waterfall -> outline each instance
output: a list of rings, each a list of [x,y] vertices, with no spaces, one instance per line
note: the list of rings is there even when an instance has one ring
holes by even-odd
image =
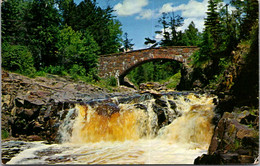
[[[38,156],[37,161],[42,163],[87,164],[174,164],[192,164],[194,159],[207,150],[212,136],[214,127],[211,122],[214,115],[214,111],[213,97],[205,94],[201,95],[191,93],[186,95],[180,94],[166,94],[159,97],[148,97],[144,95],[139,98],[121,103],[116,99],[104,102],[76,104],[75,108],[70,109],[59,131],[62,144],[51,145],[45,145],[45,151],[59,151],[52,156]],[[33,159],[23,159],[24,163],[33,163]],[[17,160],[11,160],[8,164],[16,163]],[[44,151],[42,145],[40,151]],[[35,150],[36,154],[42,154]]]

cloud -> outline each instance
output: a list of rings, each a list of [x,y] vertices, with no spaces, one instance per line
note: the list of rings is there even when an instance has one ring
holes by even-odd
[[[172,12],[181,11],[182,13],[182,17],[191,17],[195,18],[199,17],[202,18],[206,16],[207,6],[208,0],[204,0],[201,2],[199,2],[195,0],[191,0],[187,3],[189,4],[182,4],[178,6],[174,7],[172,3],[168,3],[164,4],[160,10],[160,13],[166,12]]]
[[[135,18],[137,19],[150,19],[154,16],[155,12],[153,10],[149,9],[145,10],[144,10],[139,14],[140,15]]]
[[[204,19],[196,18],[186,18],[188,19],[184,19],[184,23],[182,27],[178,27],[177,30],[180,31],[180,30],[183,31],[188,28],[189,24],[193,21],[195,25],[196,28],[201,32],[203,31],[204,25]]]
[[[119,3],[114,6],[114,10],[115,10],[118,16],[128,16],[142,12],[142,8],[148,5],[148,0],[124,0],[123,3]]]
[[[162,34],[156,34],[155,36],[155,40],[160,41],[165,38],[163,36]],[[170,28],[166,28],[165,31],[170,33],[171,35],[172,30]],[[163,32],[163,29],[159,30]]]
[[[164,12],[166,13],[174,11],[173,10],[173,6],[172,8],[173,3],[166,3],[166,5],[165,3],[159,11],[160,14]]]
[[[184,24],[183,26],[178,28],[177,30],[181,30],[184,31],[192,21],[195,23],[196,28],[200,31],[202,31],[204,27],[204,19],[206,16],[207,7],[208,3],[208,0],[204,0],[201,2],[199,2],[195,0],[191,0],[186,4],[182,4],[178,6],[173,6],[173,3],[167,3],[162,6],[159,11],[160,14],[164,12],[181,12],[181,14],[180,14],[184,19]]]

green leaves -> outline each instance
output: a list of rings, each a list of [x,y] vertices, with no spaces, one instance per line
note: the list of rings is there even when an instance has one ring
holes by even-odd
[[[121,24],[112,14],[113,10],[109,7],[103,9],[97,5],[95,0],[84,0],[79,5],[75,4],[73,0],[12,0],[2,1],[2,37],[4,43],[9,43],[9,45],[5,46],[3,60],[4,68],[21,72],[28,69],[28,64],[37,68],[37,70],[43,70],[55,74],[65,74],[69,73],[73,75],[88,75],[88,79],[97,78],[97,71],[98,55],[118,52],[122,42],[121,35],[122,35]],[[15,56],[20,57],[20,59],[16,59]],[[22,51],[23,47],[25,52]],[[27,58],[27,61],[23,58]]]
[[[4,43],[2,46],[2,67],[4,67],[6,69],[28,75],[34,74],[36,70],[35,71],[34,64],[34,60],[31,53],[28,49],[27,47],[18,45],[11,45],[7,43]]]

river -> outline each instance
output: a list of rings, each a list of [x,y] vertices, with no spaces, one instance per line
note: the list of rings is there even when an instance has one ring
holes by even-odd
[[[111,104],[106,105],[107,110],[102,110],[100,106],[88,104],[78,104],[73,108],[71,108],[65,119],[59,129],[59,135],[62,143],[58,144],[48,144],[45,142],[31,142],[27,149],[24,150],[11,159],[7,164],[193,164],[194,159],[207,151],[213,132],[214,127],[211,120],[214,116],[214,107],[213,100],[214,96],[211,95],[190,93],[183,95],[172,93],[170,94],[165,94],[159,97],[148,97],[143,95],[145,99],[133,100],[123,103],[118,102],[118,97],[112,98]]]

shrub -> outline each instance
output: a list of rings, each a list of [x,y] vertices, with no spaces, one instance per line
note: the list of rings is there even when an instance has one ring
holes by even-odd
[[[34,75],[36,71],[36,70],[34,67],[34,60],[31,53],[26,46],[16,45],[12,45],[5,43],[2,48],[2,67],[8,70],[13,71],[26,75]]]
[[[174,75],[170,78],[169,83],[165,86],[170,89],[177,88],[175,87],[179,84],[181,77],[181,72],[180,71]]]
[[[110,76],[112,77],[107,78],[106,83],[110,86],[117,86],[117,80],[114,76]]]
[[[1,138],[4,139],[8,138],[9,136],[9,132],[5,130],[2,129],[1,132]]]
[[[76,64],[72,64],[74,65],[70,68],[69,73],[70,75],[74,76],[75,75],[82,76],[86,76],[86,71],[84,67]]]
[[[67,73],[64,67],[62,66],[55,66],[49,65],[51,66],[48,66],[44,68],[43,67],[43,71],[47,73],[59,75],[64,75],[62,76],[67,75]]]

